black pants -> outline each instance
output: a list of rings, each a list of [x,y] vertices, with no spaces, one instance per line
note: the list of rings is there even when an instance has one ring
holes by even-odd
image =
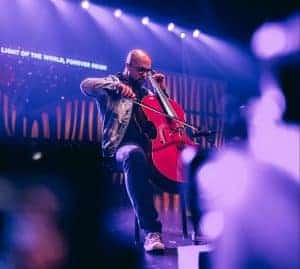
[[[141,228],[144,229],[146,233],[151,232],[161,232],[161,224],[158,219],[158,215],[157,211],[154,206],[153,194],[154,194],[153,186],[149,180],[149,164],[144,151],[140,146],[133,144],[126,144],[119,148],[116,154],[117,163],[125,174],[125,179],[126,189],[132,205],[134,209],[139,222]]]

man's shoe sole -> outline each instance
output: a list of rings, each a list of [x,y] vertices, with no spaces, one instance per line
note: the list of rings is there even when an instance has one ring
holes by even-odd
[[[149,252],[154,251],[161,251],[165,249],[165,246],[163,244],[159,243],[158,244],[154,244],[151,248],[144,247],[145,251]]]

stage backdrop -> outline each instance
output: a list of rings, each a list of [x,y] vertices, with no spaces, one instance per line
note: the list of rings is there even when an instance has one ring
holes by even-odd
[[[1,127],[2,140],[8,137],[26,137],[77,142],[99,142],[101,138],[101,118],[97,110],[94,100],[81,94],[79,87],[80,81],[88,76],[103,76],[108,74],[79,68],[60,66],[58,64],[36,63],[29,60],[21,62],[15,58],[8,56],[2,56],[1,60],[6,63],[2,66],[0,81]],[[200,127],[217,131],[216,146],[221,146],[223,139],[224,111],[224,94],[226,87],[226,82],[207,78],[200,78],[177,74],[166,74],[166,81],[170,97],[179,103],[185,109],[187,122]],[[199,141],[205,146],[206,141],[203,139]]]

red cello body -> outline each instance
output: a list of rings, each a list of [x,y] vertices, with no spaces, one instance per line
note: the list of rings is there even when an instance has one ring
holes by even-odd
[[[185,122],[185,113],[178,103],[167,97],[168,104],[171,108],[179,121],[173,119],[164,115],[166,112],[162,105],[161,101],[155,96],[145,96],[142,101],[142,110],[146,118],[146,120],[151,122],[155,129],[156,133],[155,137],[150,139],[151,142],[149,155],[154,169],[155,179],[160,181],[158,185],[164,185],[163,187],[175,192],[180,184],[185,182],[182,176],[182,173],[180,165],[180,153],[186,145],[192,145],[196,144],[188,137],[183,125],[179,122]],[[154,108],[152,109],[154,110],[146,108],[148,107]],[[156,111],[159,111],[163,113],[157,113]]]

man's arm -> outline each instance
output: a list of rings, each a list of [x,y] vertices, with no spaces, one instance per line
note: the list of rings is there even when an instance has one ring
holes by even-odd
[[[113,92],[120,93],[122,96],[130,98],[135,98],[136,96],[131,87],[122,83],[116,76],[110,75],[110,76],[102,78],[88,78],[82,81],[80,85],[81,90],[85,95],[93,97],[98,97],[103,94],[107,92]]]
[[[104,94],[103,90],[110,91],[114,91],[118,90],[118,89],[117,85],[121,82],[120,81],[116,76],[110,75],[111,76],[100,78],[87,78],[82,81],[80,85],[80,88],[83,94],[88,95],[86,96],[96,97],[101,95]]]

